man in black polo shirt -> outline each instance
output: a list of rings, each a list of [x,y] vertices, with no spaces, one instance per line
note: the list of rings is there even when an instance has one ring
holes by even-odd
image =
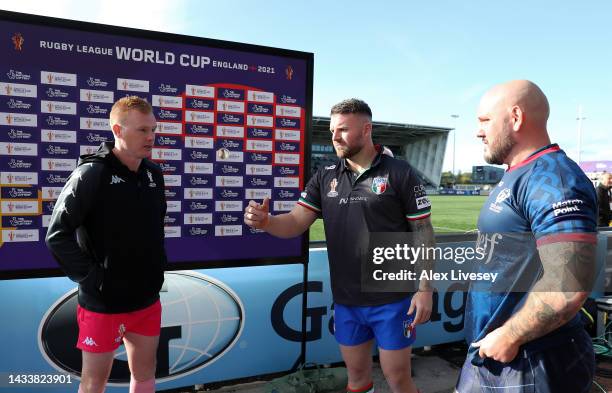
[[[298,203],[290,213],[269,216],[269,199],[265,199],[261,205],[251,200],[245,211],[245,223],[279,237],[288,238],[300,235],[319,217],[323,217],[328,249],[333,297],[335,304],[335,336],[347,367],[349,380],[347,389],[351,392],[373,392],[371,358],[373,340],[377,340],[380,362],[388,383],[394,393],[417,393],[410,371],[410,346],[415,340],[414,326],[429,320],[432,306],[432,293],[428,282],[421,281],[418,291],[413,295],[403,292],[361,292],[361,262],[368,249],[370,232],[413,232],[417,244],[433,245],[433,230],[430,220],[430,204],[424,192],[422,184],[409,164],[386,155],[372,141],[372,114],[368,105],[361,100],[349,99],[336,104],[331,110],[330,133],[339,160],[336,164],[320,168],[309,182]]]

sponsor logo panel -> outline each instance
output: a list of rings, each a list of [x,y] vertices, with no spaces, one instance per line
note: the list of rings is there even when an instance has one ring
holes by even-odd
[[[262,153],[253,152],[249,153],[245,153],[246,157],[246,162],[256,164],[271,164],[272,162],[272,154],[266,153]]]
[[[37,127],[38,122],[37,119],[37,115],[33,114],[0,112],[0,125],[16,127]]]
[[[272,141],[268,140],[256,140],[250,139],[246,141],[247,145],[246,150],[259,151],[270,151],[270,153],[273,149],[273,146]]]
[[[185,139],[185,147],[193,149],[214,149],[214,139],[210,137],[200,137],[187,136]]]
[[[259,127],[273,127],[273,117],[269,116],[249,115],[247,115],[247,124],[248,126]]]
[[[213,220],[213,216],[212,213],[186,213],[183,217],[183,223],[186,225],[203,225],[212,224]]]
[[[192,200],[193,199],[213,199],[213,192],[212,188],[184,188],[183,191],[184,199]]]
[[[297,201],[274,201],[273,204],[273,208],[275,212],[284,212],[291,211],[295,205],[296,205]]]
[[[214,112],[204,111],[200,111],[186,110],[185,113],[185,121],[189,123],[197,123],[214,124]]]
[[[256,103],[249,103],[248,106],[248,113],[252,114],[271,115],[273,114],[273,105],[264,104]]]
[[[182,153],[181,149],[161,148],[152,148],[152,154],[151,158],[154,160],[166,161],[167,160],[173,161],[174,160],[182,160]]]
[[[102,118],[80,117],[80,129],[85,130],[93,130],[106,131],[110,130],[110,123],[108,119]]]
[[[286,128],[293,129],[299,129],[300,127],[300,121],[299,119],[287,118],[281,118],[277,117],[276,120],[276,127],[279,128],[288,129]]]
[[[221,125],[226,124],[236,124],[240,125],[244,123],[244,117],[242,114],[228,113],[223,112],[217,114],[217,123]]]
[[[157,95],[152,95],[152,106],[156,107],[171,108],[178,109],[182,109],[183,105],[183,101],[182,97],[169,96]]]
[[[273,103],[274,101],[274,94],[270,92],[254,91],[249,90],[248,93],[248,101],[258,102],[263,103]]]
[[[60,143],[77,143],[77,135],[76,131],[68,130],[57,130],[41,129],[41,142]]]
[[[148,93],[149,91],[149,81],[143,80],[128,79],[122,78],[117,78],[117,90],[126,91],[132,91]]]
[[[217,176],[216,178],[215,185],[218,187],[243,187],[244,179],[242,176]]]
[[[0,142],[0,155],[17,156],[34,156],[38,155],[38,145],[34,143],[24,143],[4,142]]]
[[[158,134],[155,138],[155,146],[164,147],[179,147],[182,145],[182,141],[180,137],[160,135]]]
[[[2,187],[0,190],[0,197],[3,199],[36,199],[37,197],[38,189],[34,187]],[[44,197],[44,190],[43,192],[43,199]]]
[[[290,141],[299,142],[301,139],[301,132],[296,130],[282,130],[276,129],[275,132],[275,139],[285,141]]]
[[[69,159],[47,158],[41,158],[41,171],[65,171],[72,172],[76,167],[77,163],[77,159]]]
[[[181,237],[181,227],[179,226],[165,226],[164,229],[165,238],[177,238]]]
[[[283,142],[276,142],[275,145],[275,149],[276,151],[285,152],[298,152],[300,151],[300,147],[299,143],[286,142],[282,141]]]
[[[184,162],[184,174],[213,174],[213,164],[204,162]]]
[[[46,71],[41,71],[41,84],[57,85],[66,86],[70,86],[77,87],[77,75],[68,73],[62,73]]]
[[[219,149],[235,150],[242,151],[243,149],[244,143],[242,140],[230,139],[218,139],[216,143],[216,148]]]
[[[216,127],[216,133],[217,137],[243,138],[244,136],[244,127],[240,126],[238,126],[220,125]]]
[[[242,212],[243,210],[243,202],[241,201],[233,201],[229,200],[231,201],[215,201],[215,211],[218,212]]]
[[[245,194],[244,198],[247,199],[258,200],[262,200],[267,197],[268,198],[272,198],[272,190],[270,189],[262,189],[246,188],[244,194]]]
[[[97,90],[85,89],[80,89],[80,100],[86,102],[104,103],[111,104],[115,103],[114,96],[114,92],[112,91]]]
[[[214,110],[214,100],[195,98],[187,98],[185,107],[187,108],[201,110],[210,110],[210,111]]]
[[[156,133],[169,134],[173,134],[178,135],[182,134],[182,123],[177,122],[163,121],[158,121],[157,123],[157,127],[155,131]]]
[[[34,185],[38,184],[38,173],[34,172],[16,172],[4,171],[0,173],[0,184],[5,185]]]
[[[39,214],[39,206],[38,201],[24,200],[2,200],[0,203],[0,213],[4,214],[14,215],[35,214]]]
[[[276,107],[276,116],[287,117],[293,117],[300,118],[301,116],[301,109],[302,108],[294,106],[278,105]]]
[[[39,230],[37,229],[12,230],[7,229],[2,229],[2,241],[6,243],[21,242],[39,242]]]
[[[274,187],[277,188],[299,188],[299,177],[274,177]]]
[[[221,236],[219,237],[228,236],[241,236],[242,234],[242,225],[218,225],[216,226],[215,227],[215,236]]]
[[[227,88],[219,88],[218,91],[218,99],[244,100],[244,90],[239,89]]]
[[[247,137],[252,138],[265,138],[269,139],[272,138],[272,133],[274,132],[270,129],[266,129],[249,127],[247,129]]]
[[[213,98],[215,97],[215,87],[205,86],[193,85],[187,84],[185,88],[186,95],[194,97]]]
[[[244,102],[240,102],[223,100],[218,100],[217,103],[217,111],[226,112],[240,113],[244,113],[245,109],[245,105]]]
[[[282,153],[275,153],[274,158],[275,158],[274,163],[283,165],[287,164],[292,165],[299,165],[300,163],[300,155],[298,154]]]
[[[165,186],[170,187],[180,187],[181,185],[181,175],[171,175],[165,174],[163,175],[164,179],[164,182]]]

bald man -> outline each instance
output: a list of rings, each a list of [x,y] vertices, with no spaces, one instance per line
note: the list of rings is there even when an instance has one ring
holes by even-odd
[[[549,114],[548,100],[539,87],[530,81],[520,80],[501,84],[492,88],[483,96],[478,109],[478,136],[484,144],[484,158],[488,163],[508,165],[506,173],[481,210],[478,223],[479,234],[477,244],[486,253],[485,263],[476,264],[475,271],[499,273],[496,282],[471,282],[466,306],[465,331],[470,348],[456,387],[457,393],[498,392],[578,393],[589,392],[594,371],[594,354],[590,338],[582,327],[578,313],[590,290],[594,274],[596,238],[596,195],[592,184],[576,164],[555,144],[551,144],[546,127]]]
[[[611,190],[612,186],[612,173],[604,173],[600,178],[600,183],[596,189],[597,193],[598,205],[598,226],[602,226],[605,227],[609,226],[612,219],[612,194]]]

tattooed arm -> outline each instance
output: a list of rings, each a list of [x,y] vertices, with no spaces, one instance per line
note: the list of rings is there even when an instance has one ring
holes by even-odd
[[[540,337],[556,329],[571,320],[581,308],[591,289],[595,272],[595,244],[575,242],[561,242],[543,245],[538,248],[544,271],[542,277],[534,286],[527,298],[525,305],[512,317],[505,324],[511,337],[521,345]]]
[[[421,280],[419,284],[419,288],[412,298],[411,304],[407,314],[412,314],[416,308],[416,313],[413,321],[412,326],[426,322],[430,317],[432,309],[432,296],[433,288],[428,280]],[[410,228],[413,236],[414,245],[417,247],[424,245],[425,249],[435,246],[435,241],[433,228],[430,217],[426,217],[415,221],[409,221]],[[426,254],[423,259],[417,262],[415,270],[419,278],[422,270],[433,270],[435,258],[428,258]]]
[[[571,320],[581,308],[592,287],[595,274],[595,255],[596,245],[591,243],[575,242],[560,242],[539,246],[538,249],[543,267],[543,274],[527,296],[526,302],[520,310],[509,319],[499,328],[491,332],[483,339],[471,345],[481,348],[479,353],[481,357],[490,357],[498,361],[505,362],[511,361],[516,355],[520,346],[528,342],[543,336]]]
[[[435,246],[435,241],[434,232],[430,216],[422,219],[411,221],[409,221],[409,225],[413,239],[415,247],[420,247],[422,244],[426,249]],[[427,254],[422,260],[420,260],[416,263],[415,270],[419,278],[421,273],[421,272],[427,270],[433,270],[435,259],[433,258],[427,258]],[[432,289],[431,283],[426,280],[422,280],[419,285],[419,290],[424,291],[431,291]]]

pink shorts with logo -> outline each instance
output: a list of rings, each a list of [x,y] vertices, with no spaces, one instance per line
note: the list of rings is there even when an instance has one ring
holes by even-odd
[[[77,306],[77,318],[79,329],[79,335],[77,344],[77,348],[87,352],[101,353],[106,352],[111,352],[117,349],[122,343],[123,336],[128,332],[134,333],[146,336],[157,336],[160,334],[161,320],[161,314],[162,308],[159,299],[157,302],[143,309],[132,312],[124,313],[109,314],[93,312]]]

